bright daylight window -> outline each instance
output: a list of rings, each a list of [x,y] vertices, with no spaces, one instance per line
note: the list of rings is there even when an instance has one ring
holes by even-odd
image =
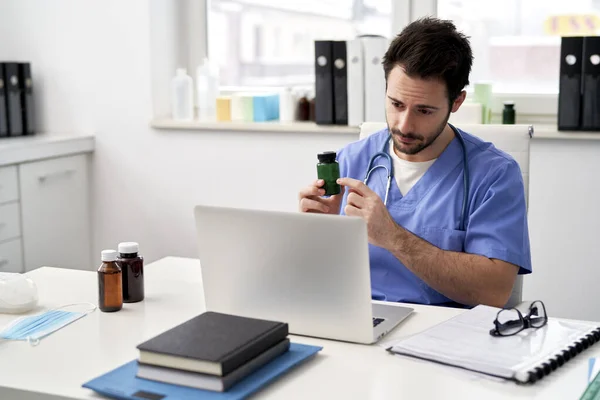
[[[482,81],[492,81],[496,93],[558,93],[560,46],[560,36],[580,36],[600,34],[600,0],[513,0],[493,1],[471,0],[437,0],[437,17],[453,20],[458,28],[470,36],[475,58],[471,82]]]
[[[229,86],[263,86],[312,85],[314,81],[314,40],[347,40],[363,34],[375,34],[391,37],[391,0],[213,0],[209,2],[208,31],[208,48],[209,58],[220,65],[220,85]]]

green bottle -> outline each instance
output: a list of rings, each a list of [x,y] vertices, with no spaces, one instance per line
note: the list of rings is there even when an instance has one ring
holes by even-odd
[[[515,115],[514,102],[508,101],[507,101],[503,103],[504,107],[502,117],[502,123],[505,124],[515,124]]]
[[[339,194],[341,190],[340,186],[337,182],[337,180],[340,176],[339,165],[336,160],[336,153],[328,150],[327,152],[319,153],[318,158],[317,170],[318,178],[324,180],[325,195],[329,196]]]

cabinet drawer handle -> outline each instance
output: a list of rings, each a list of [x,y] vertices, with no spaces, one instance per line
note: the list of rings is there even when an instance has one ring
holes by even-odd
[[[6,259],[0,259],[0,267],[3,267],[7,265],[9,261]]]
[[[43,183],[44,182],[48,179],[54,177],[69,176],[75,173],[76,171],[72,169],[67,169],[69,170],[57,171],[59,172],[50,173],[38,176],[38,180]]]

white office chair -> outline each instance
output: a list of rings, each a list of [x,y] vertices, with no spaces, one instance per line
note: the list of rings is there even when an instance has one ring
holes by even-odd
[[[522,175],[524,184],[526,205],[528,205],[529,162],[529,154],[530,140],[533,135],[533,126],[529,125],[470,124],[455,125],[462,130],[478,137],[485,141],[493,143],[496,147],[511,155],[518,162]],[[523,275],[518,275],[510,297],[505,307],[514,307],[522,302]],[[378,131],[387,127],[386,123],[374,122],[364,122],[360,128],[360,139],[368,136]]]

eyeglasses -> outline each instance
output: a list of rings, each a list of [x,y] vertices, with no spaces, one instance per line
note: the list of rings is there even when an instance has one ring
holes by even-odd
[[[548,319],[545,307],[542,301],[537,300],[531,303],[528,313],[524,316],[517,308],[503,309],[498,312],[495,320],[494,321],[494,328],[489,331],[492,336],[511,336],[529,328],[540,328],[547,324]]]

